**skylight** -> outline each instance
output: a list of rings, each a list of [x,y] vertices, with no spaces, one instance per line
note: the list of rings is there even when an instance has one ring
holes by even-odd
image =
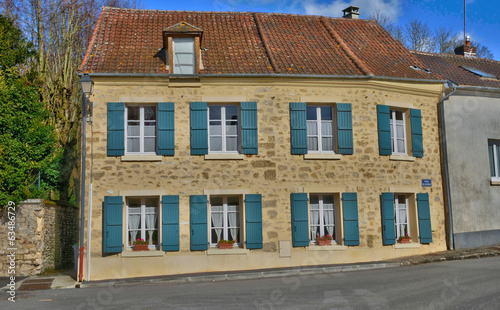
[[[459,66],[462,68],[473,73],[482,77],[491,78],[496,79],[497,77],[491,74],[484,72],[473,67],[471,67]]]

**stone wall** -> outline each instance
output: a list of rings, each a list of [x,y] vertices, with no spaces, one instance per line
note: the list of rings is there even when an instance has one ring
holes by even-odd
[[[22,276],[37,275],[48,269],[70,268],[74,263],[74,257],[72,245],[78,241],[78,209],[58,206],[51,202],[37,199],[31,199],[16,205],[15,234],[16,238],[14,248],[16,248],[16,276]],[[4,208],[0,225],[0,257],[0,276],[7,276],[9,260],[7,256],[10,252],[7,238],[9,229],[7,218],[7,208]]]
[[[291,240],[290,193],[358,193],[360,247],[344,247],[338,251],[322,251],[318,259],[319,263],[336,263],[370,261],[408,255],[422,254],[446,249],[437,106],[442,88],[441,83],[426,83],[366,80],[288,79],[208,78],[193,82],[163,78],[117,78],[95,77],[94,93],[91,99],[94,105],[93,123],[87,130],[87,179],[92,175],[92,212],[91,279],[168,274],[176,273],[292,266],[311,264],[312,248],[293,248],[289,257],[280,257],[279,242]],[[158,196],[162,195],[180,195],[180,252],[168,252],[164,257],[143,258],[139,260],[118,255],[102,255],[102,220],[104,196]],[[250,250],[241,255],[211,255],[207,252],[190,251],[189,195],[230,194],[262,194],[263,250]],[[159,159],[129,161],[124,158],[106,156],[107,119],[107,102],[144,103],[175,102],[175,156],[164,156]],[[190,155],[189,102],[206,101],[210,103],[227,102],[256,101],[258,112],[258,155],[247,155],[240,159],[217,159]],[[291,155],[289,102],[303,102],[324,104],[351,103],[354,141],[354,155],[340,155],[336,160],[307,158],[301,155]],[[433,243],[427,245],[416,245],[411,248],[399,249],[382,244],[380,197],[382,192],[417,193],[428,193],[431,204],[432,230]],[[379,155],[376,104],[421,109],[424,151],[424,158],[399,158]],[[432,187],[422,188],[421,179],[432,179]]]

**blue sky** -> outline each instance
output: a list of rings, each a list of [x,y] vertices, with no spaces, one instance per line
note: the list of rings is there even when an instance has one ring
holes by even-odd
[[[322,0],[192,0],[184,1],[144,0],[142,5],[146,9],[199,11],[235,11],[272,12],[322,15],[336,17],[340,17],[343,9],[351,5],[360,7],[361,18],[368,18],[372,12],[379,10],[399,24],[405,24],[407,20],[413,17],[427,22],[431,28],[442,26],[451,27],[463,37],[463,0],[332,0],[328,1]],[[488,47],[493,53],[496,60],[500,60],[500,12],[500,0],[467,0],[467,33],[472,41],[476,41]]]

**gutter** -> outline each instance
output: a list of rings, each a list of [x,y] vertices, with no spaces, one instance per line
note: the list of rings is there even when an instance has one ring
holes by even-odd
[[[446,132],[444,114],[444,101],[449,99],[449,97],[453,95],[457,90],[457,86],[453,85],[453,91],[447,95],[443,97],[440,101],[441,125],[442,140],[443,158],[444,173],[446,193],[446,197],[449,216],[449,249],[452,250],[454,249],[453,220],[452,211],[452,207],[450,195],[449,172],[448,166],[447,153]]]
[[[263,78],[305,78],[328,79],[369,79],[378,80],[401,81],[437,83],[446,83],[448,80],[435,80],[425,79],[407,78],[395,77],[355,75],[314,75],[292,74],[278,74],[274,73],[262,74],[243,74],[239,73],[217,74],[194,74],[184,75],[180,74],[160,73],[94,73],[80,72],[76,75],[81,76],[88,73],[90,77],[158,77],[196,79],[207,77],[222,77],[220,78],[228,77],[232,78],[239,77],[243,77],[254,78],[258,77]]]

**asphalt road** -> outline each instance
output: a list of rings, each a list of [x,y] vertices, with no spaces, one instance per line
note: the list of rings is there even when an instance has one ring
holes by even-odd
[[[6,300],[5,292],[0,292],[0,309],[500,309],[500,257],[447,262],[405,267],[340,273],[334,273],[327,275],[301,276],[253,280],[182,284],[154,285],[132,285],[113,287],[17,292],[16,302],[12,303]]]

